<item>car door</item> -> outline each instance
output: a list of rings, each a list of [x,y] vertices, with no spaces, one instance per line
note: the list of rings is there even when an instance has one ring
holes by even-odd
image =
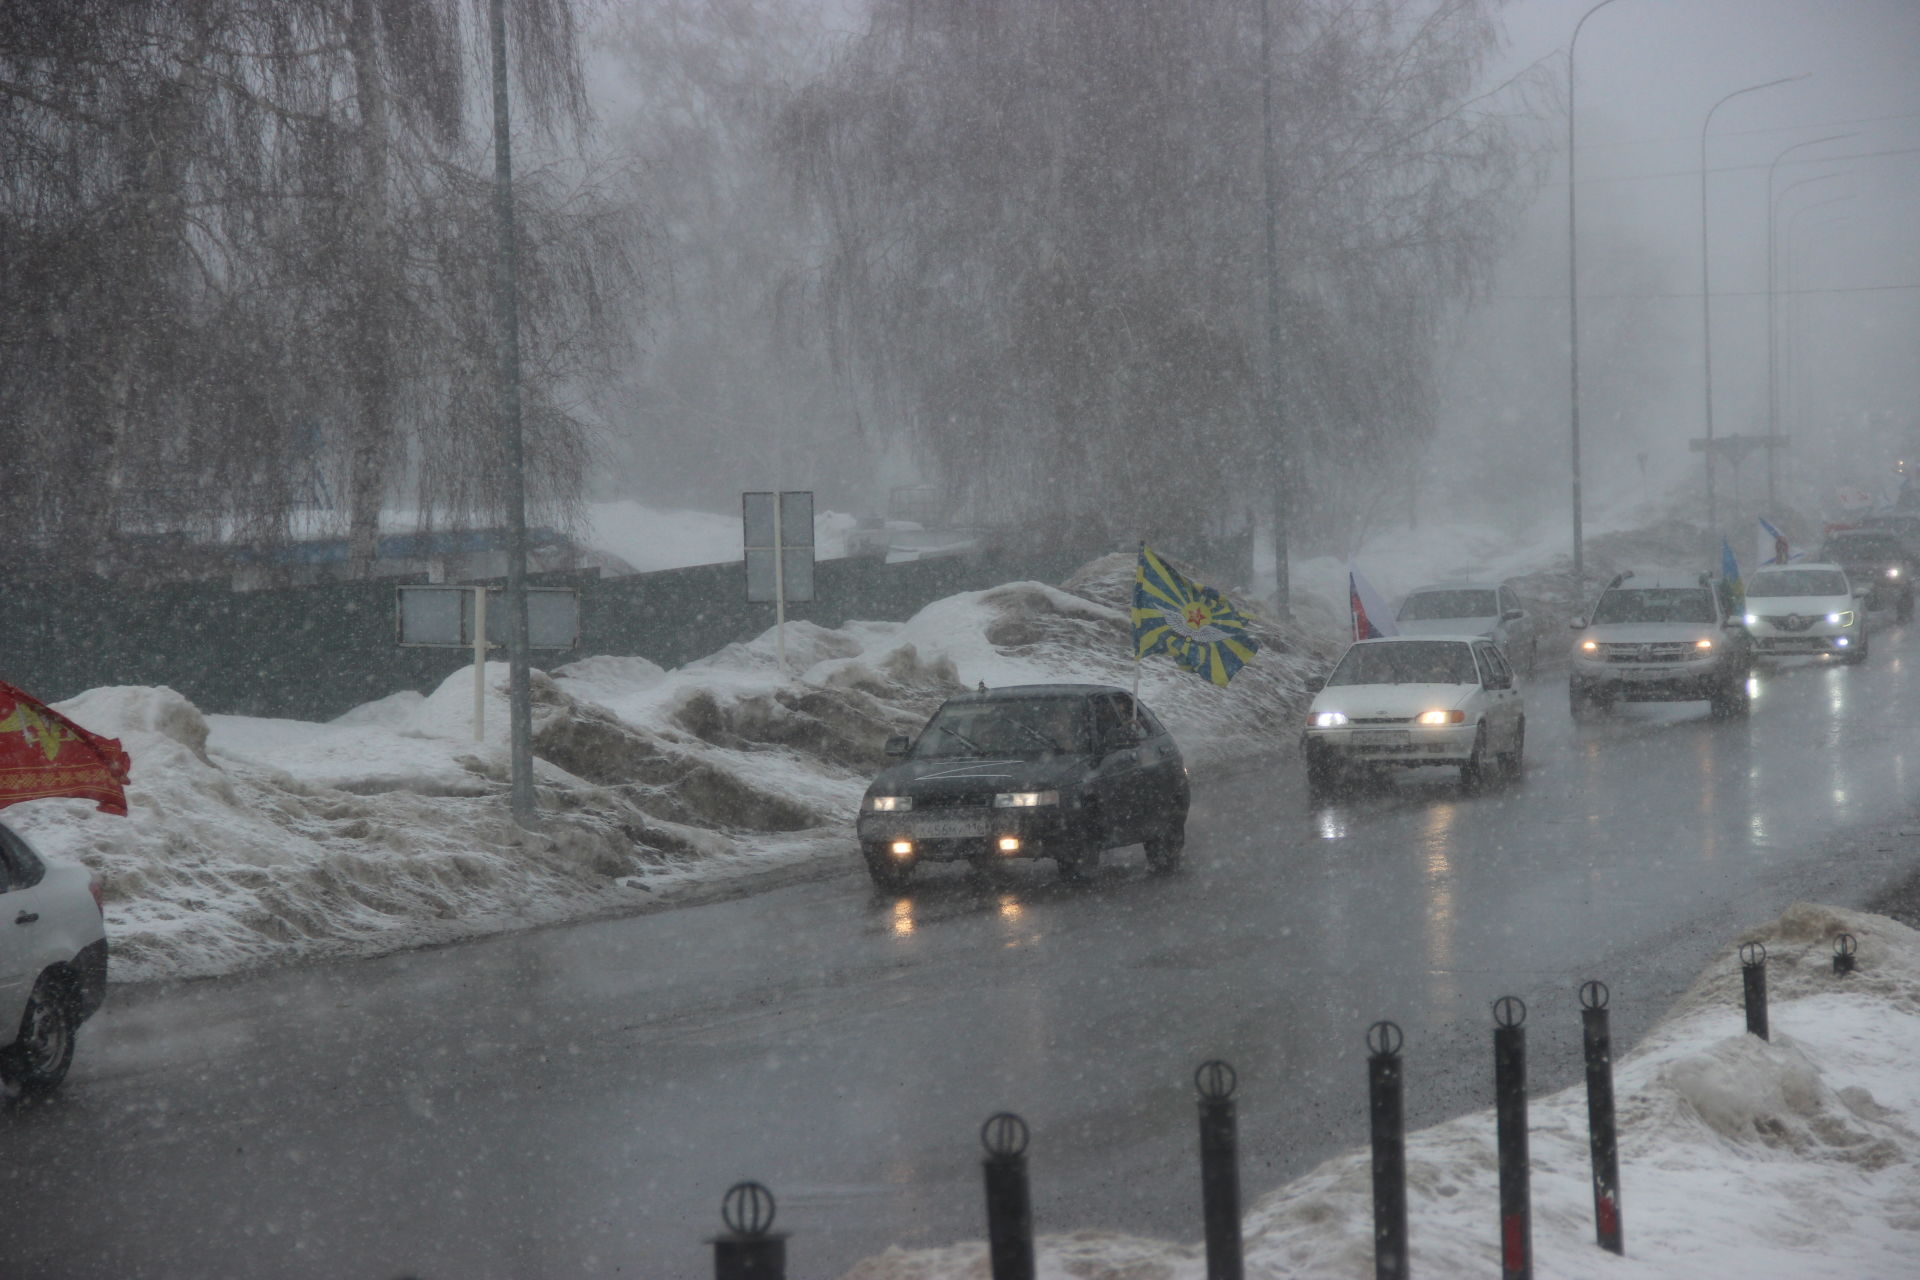
[[[1136,750],[1141,780],[1141,792],[1145,802],[1139,806],[1138,819],[1143,838],[1169,815],[1182,814],[1186,806],[1184,794],[1185,784],[1184,764],[1174,740],[1153,714],[1143,706],[1136,708],[1128,695],[1117,695],[1121,712],[1139,724],[1141,740]]]
[[[44,866],[8,829],[0,825],[0,1042],[11,1042],[17,1030],[35,978],[46,965],[41,895],[37,886]]]
[[[1137,842],[1143,804],[1141,794],[1142,774],[1139,757],[1140,731],[1132,722],[1130,703],[1123,708],[1119,695],[1103,694],[1091,698],[1094,757],[1091,788],[1097,809],[1102,848]]]
[[[1486,701],[1486,717],[1489,723],[1488,749],[1499,752],[1511,751],[1518,724],[1518,694],[1514,687],[1513,671],[1495,644],[1480,642],[1474,646],[1482,679],[1483,695]]]
[[[1510,587],[1501,586],[1498,593],[1498,601],[1501,614],[1501,623],[1496,633],[1503,650],[1511,663],[1520,661],[1530,639],[1530,622],[1522,605],[1516,594]]]

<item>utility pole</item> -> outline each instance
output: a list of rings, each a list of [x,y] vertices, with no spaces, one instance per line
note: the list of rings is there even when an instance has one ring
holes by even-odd
[[[489,0],[492,53],[495,165],[496,265],[494,291],[498,376],[496,419],[507,445],[506,503],[509,535],[507,582],[510,726],[509,738],[511,811],[518,824],[530,828],[536,819],[532,777],[529,640],[526,588],[527,538],[517,302],[517,256],[512,187],[504,0]]]
[[[1276,615],[1283,619],[1290,617],[1290,581],[1288,522],[1290,515],[1291,468],[1282,412],[1278,372],[1281,342],[1279,309],[1280,277],[1277,249],[1277,156],[1275,151],[1271,21],[1271,0],[1261,0],[1261,35],[1263,138],[1265,308],[1267,347],[1265,393],[1271,462],[1272,512]]]
[[[1615,0],[1599,0],[1577,22],[1569,41],[1568,54],[1568,247],[1570,390],[1570,433],[1572,532],[1572,568],[1577,592],[1584,594],[1583,531],[1579,383],[1579,338],[1577,302],[1577,224],[1575,124],[1575,53],[1578,36],[1586,21]]]

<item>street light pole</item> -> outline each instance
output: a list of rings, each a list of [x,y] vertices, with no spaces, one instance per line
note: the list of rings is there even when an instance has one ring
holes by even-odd
[[[510,725],[509,729],[510,803],[513,816],[521,826],[531,826],[535,819],[531,761],[529,634],[525,577],[527,542],[518,330],[516,237],[512,193],[504,0],[489,0],[494,115],[496,262],[494,295],[498,374],[496,417],[507,446],[506,504],[509,529],[507,581]]]
[[[1779,433],[1779,389],[1777,363],[1779,336],[1777,317],[1777,242],[1775,233],[1777,208],[1793,191],[1801,187],[1843,176],[1850,172],[1845,170],[1811,177],[1791,184],[1776,196],[1771,192],[1772,174],[1770,169],[1767,226],[1767,339],[1768,436],[1777,437]],[[1769,447],[1766,454],[1769,504],[1775,501],[1776,475],[1776,449]]]
[[[1572,563],[1576,592],[1584,593],[1584,580],[1579,395],[1579,344],[1577,298],[1577,257],[1575,113],[1575,51],[1579,34],[1586,21],[1615,0],[1601,0],[1584,13],[1574,28],[1568,47],[1568,135],[1567,152],[1568,174],[1568,250],[1570,378],[1570,444],[1572,495]]]
[[[1857,195],[1849,194],[1830,198],[1804,207],[1790,215],[1781,242],[1783,264],[1781,274],[1790,302],[1781,336],[1783,377],[1790,406],[1789,420],[1797,434],[1805,429],[1804,399],[1800,390],[1802,351],[1795,330],[1804,313],[1804,301],[1798,292],[1801,275],[1795,249],[1796,238],[1802,218],[1815,211],[1857,199]],[[1844,215],[1815,225],[1815,230],[1845,220]]]
[[[1274,111],[1270,0],[1261,0],[1262,107],[1263,115],[1264,248],[1266,355],[1265,397],[1272,458],[1272,511],[1276,617],[1290,618],[1290,551],[1288,526],[1291,504],[1291,474],[1282,418],[1278,370],[1281,340],[1279,309],[1280,276],[1277,242],[1278,163],[1274,147]]]
[[[1717,510],[1715,500],[1714,443],[1715,432],[1712,366],[1710,268],[1708,202],[1707,135],[1713,116],[1721,106],[1737,97],[1807,77],[1811,73],[1802,73],[1738,89],[1722,97],[1710,107],[1703,121],[1700,138],[1700,182],[1704,395],[1706,449],[1703,456],[1705,460],[1709,532],[1717,528]]]
[[[1777,154],[1768,170],[1767,201],[1767,308],[1768,435],[1778,435],[1778,388],[1776,363],[1777,337],[1775,211],[1778,201],[1798,187],[1840,176],[1842,173],[1823,174],[1793,183],[1776,197],[1774,193],[1774,179],[1781,160],[1794,151],[1810,146],[1855,136],[1852,132],[1794,143]],[[1773,503],[1776,484],[1776,449],[1769,447],[1766,452],[1769,503]]]

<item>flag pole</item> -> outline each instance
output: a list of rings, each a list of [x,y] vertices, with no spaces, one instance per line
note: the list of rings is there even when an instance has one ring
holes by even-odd
[[[1129,645],[1133,652],[1134,668],[1131,701],[1133,726],[1137,729],[1139,721],[1139,705],[1138,698],[1142,658],[1137,640],[1133,632],[1130,618],[1129,637]],[[1144,539],[1140,539],[1136,557],[1136,596],[1139,590],[1138,584],[1141,572],[1140,565],[1144,555],[1145,547]]]

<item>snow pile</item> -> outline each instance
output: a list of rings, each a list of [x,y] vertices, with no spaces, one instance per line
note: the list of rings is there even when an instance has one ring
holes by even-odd
[[[76,858],[103,874],[117,980],[203,975],[305,958],[371,954],[543,922],[630,910],[725,881],[808,865],[851,864],[851,821],[890,735],[915,733],[942,699],[977,684],[1132,680],[1126,612],[1132,559],[1097,561],[1067,590],[1029,581],[938,600],[905,623],[789,624],[784,673],[773,631],[670,672],[641,657],[597,657],[533,676],[533,740],[543,828],[524,833],[508,815],[507,666],[489,663],[483,676],[483,736],[475,740],[472,670],[457,671],[431,693],[397,692],[326,723],[205,715],[169,688],[98,688],[60,706],[92,731],[121,738],[133,759],[129,818],[103,816],[79,801],[39,801],[11,808],[6,817],[46,852]],[[1142,692],[1198,763],[1244,758],[1291,742],[1305,675],[1321,662],[1298,636],[1263,627],[1264,652],[1224,691],[1155,657],[1142,667]]]
[[[1843,1263],[1848,1274],[1920,1274],[1920,1016],[1920,933],[1878,916],[1800,903],[1752,935],[1768,945],[1772,1041],[1745,1035],[1738,959],[1730,945],[1637,1048],[1615,1064],[1626,1257],[1607,1255],[1594,1245],[1584,1084],[1531,1102],[1530,1123],[1535,1271],[1541,1275],[1631,1280],[1719,1275],[1796,1280]],[[1415,1275],[1498,1275],[1498,1180],[1494,1115],[1487,1109],[1408,1136],[1409,1261]],[[1337,1157],[1263,1199],[1244,1219],[1248,1277],[1367,1277],[1373,1274],[1370,1160],[1364,1150]],[[1049,1280],[1199,1280],[1206,1273],[1201,1249],[1094,1232],[1042,1237],[1038,1273]],[[923,1251],[893,1250],[857,1265],[844,1280],[983,1280],[989,1274],[983,1243]],[[1859,973],[1840,979],[1831,973],[1832,938],[1844,930],[1859,939]],[[1409,1061],[1409,1087],[1418,1088],[1418,1061]]]

